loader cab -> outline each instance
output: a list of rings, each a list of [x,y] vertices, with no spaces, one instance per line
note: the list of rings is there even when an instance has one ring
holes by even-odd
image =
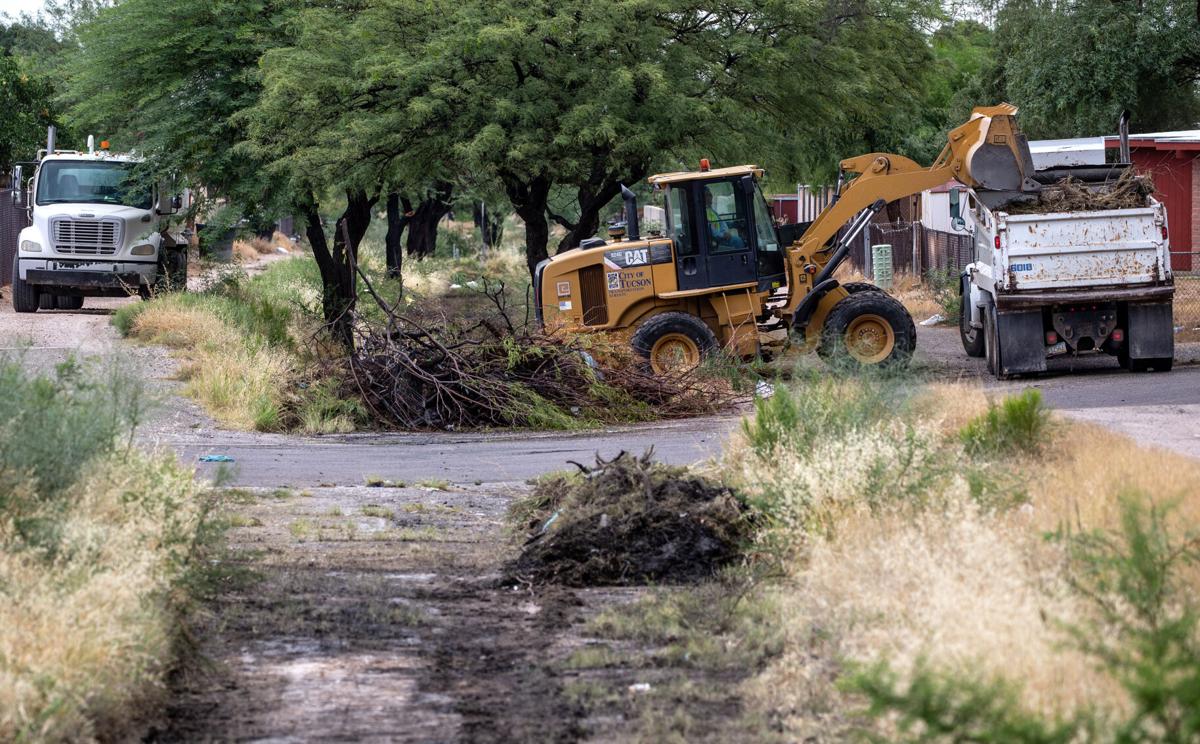
[[[762,171],[751,165],[717,170],[662,175],[651,178],[653,184],[665,192],[667,232],[673,243],[678,289],[682,291],[707,289],[755,282],[759,291],[770,291],[784,282],[784,261],[783,248],[758,182]]]

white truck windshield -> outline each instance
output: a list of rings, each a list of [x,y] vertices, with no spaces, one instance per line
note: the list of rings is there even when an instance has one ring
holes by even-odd
[[[36,199],[38,205],[69,203],[98,203],[129,206],[141,209],[150,209],[152,202],[150,190],[134,183],[130,173],[133,164],[117,162],[47,161],[40,165]]]

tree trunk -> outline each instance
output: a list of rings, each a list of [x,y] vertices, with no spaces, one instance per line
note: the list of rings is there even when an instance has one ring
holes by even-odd
[[[533,278],[537,264],[548,258],[549,224],[547,218],[548,199],[551,186],[550,180],[543,175],[527,181],[502,172],[501,177],[507,195],[515,211],[525,223],[526,235],[526,250],[527,266]]]
[[[473,221],[476,227],[480,229],[481,236],[486,248],[495,249],[500,243],[503,233],[503,222],[502,213],[483,202],[474,202],[473,207]]]
[[[322,303],[324,320],[332,338],[351,351],[354,346],[352,315],[356,300],[356,277],[354,268],[357,262],[357,249],[371,220],[371,209],[377,198],[368,197],[364,190],[347,192],[347,207],[336,223],[332,250],[330,249],[315,199],[310,198],[305,207],[306,233],[322,278]]]
[[[450,210],[450,200],[452,193],[452,184],[445,182],[438,182],[433,189],[414,211],[408,225],[407,251],[410,257],[421,259],[433,255],[436,249],[437,233],[437,226],[440,221]]]
[[[403,258],[401,240],[403,232],[413,213],[410,202],[406,199],[402,199],[399,194],[393,192],[388,195],[386,209],[388,227],[385,239],[385,246],[387,273],[388,278],[401,278]],[[403,202],[403,210],[400,208]]]

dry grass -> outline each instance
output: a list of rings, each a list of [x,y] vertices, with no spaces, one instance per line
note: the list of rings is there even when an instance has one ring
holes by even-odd
[[[202,403],[219,422],[230,428],[245,430],[273,430],[279,428],[286,386],[293,371],[293,361],[285,350],[258,343],[248,343],[244,335],[194,299],[184,300],[168,296],[151,302],[132,322],[131,336],[172,348],[183,361],[179,377],[187,382],[186,393]]]
[[[200,500],[191,475],[173,462],[122,452],[93,465],[89,476],[70,493],[70,509],[60,517],[63,538],[57,559],[29,550],[0,550],[0,582],[6,599],[0,603],[0,741],[60,741],[119,740],[162,697],[178,628],[172,592],[183,568],[180,562],[187,552],[180,541],[196,530],[201,518]],[[16,544],[12,520],[0,521],[0,545]]]
[[[785,653],[742,689],[754,709],[784,718],[790,738],[838,742],[860,723],[853,713],[862,703],[848,699],[835,684],[848,665],[886,660],[903,675],[922,660],[944,671],[1008,678],[1022,687],[1021,705],[1034,712],[1068,715],[1091,706],[1110,713],[1126,713],[1131,702],[1118,682],[1070,644],[1061,624],[1081,621],[1093,609],[1067,583],[1065,555],[1045,534],[1065,527],[1073,530],[1117,527],[1119,496],[1133,490],[1178,503],[1174,518],[1188,528],[1200,521],[1200,463],[1165,451],[1143,448],[1126,438],[1092,426],[1056,420],[1040,453],[975,465],[979,474],[1014,491],[1017,506],[995,507],[975,496],[961,466],[970,463],[956,435],[965,423],[988,407],[983,391],[966,385],[935,385],[916,395],[891,418],[852,426],[839,434],[819,437],[805,450],[782,451],[767,460],[754,457],[744,437],[736,437],[727,454],[726,469],[750,497],[771,498],[789,549],[789,580],[770,590],[782,606],[789,633]],[[922,465],[941,461],[952,465],[942,470]]]
[[[233,246],[234,255],[239,262],[247,262],[257,260],[260,256],[280,253],[280,249],[288,253],[292,253],[296,251],[297,246],[290,238],[279,231],[275,231],[270,239],[256,237],[249,240],[235,240]]]

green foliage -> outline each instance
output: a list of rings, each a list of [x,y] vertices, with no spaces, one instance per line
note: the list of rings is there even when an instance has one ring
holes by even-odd
[[[59,123],[51,85],[44,79],[31,73],[27,64],[15,57],[0,53],[0,109],[3,113],[0,117],[0,172],[6,171],[8,166],[16,160],[31,160],[39,147],[45,147],[47,125]]]
[[[260,0],[230,0],[214,3],[179,0],[126,0],[108,7],[91,8],[78,28],[79,49],[66,63],[66,97],[79,130],[104,133],[118,150],[135,149],[151,158],[153,169],[164,176],[179,173],[204,186],[211,195],[230,197],[239,208],[280,199],[281,195],[251,156],[236,147],[245,137],[245,122],[238,115],[255,103],[259,95],[258,62],[265,49],[282,42],[280,25],[285,14],[296,2],[265,3]]]
[[[1051,719],[1025,710],[1019,701],[1020,683],[1000,678],[984,679],[918,664],[906,685],[886,662],[853,671],[841,680],[846,689],[866,695],[870,718],[895,718],[906,741],[983,742],[1151,742],[1178,743],[1196,741],[1200,734],[1200,614],[1186,577],[1200,561],[1200,539],[1190,534],[1178,539],[1169,526],[1170,509],[1155,505],[1141,493],[1121,496],[1121,518],[1119,531],[1075,534],[1064,530],[1053,536],[1069,548],[1072,586],[1095,610],[1091,618],[1063,626],[1076,646],[1088,654],[1127,691],[1133,708],[1123,720],[1110,720],[1093,711],[1084,711],[1069,719]]]
[[[1135,131],[1156,131],[1193,127],[1200,116],[1200,92],[1195,84],[1200,71],[1200,24],[1195,4],[1170,0],[1145,0],[1135,3],[1115,3],[1104,0],[1088,0],[1050,4],[1026,0],[997,1],[995,65],[987,74],[995,81],[998,92],[1022,108],[1022,125],[1032,138],[1087,136],[1115,133],[1118,117],[1123,108],[1132,110]]]
[[[1073,569],[1071,585],[1097,608],[1097,619],[1067,627],[1078,646],[1099,660],[1127,690],[1136,710],[1116,731],[1116,741],[1188,742],[1200,739],[1200,616],[1192,586],[1185,578],[1200,564],[1200,537],[1190,532],[1181,537],[1172,534],[1170,524],[1171,508],[1157,505],[1141,493],[1122,494],[1120,531],[1059,535],[1069,546]]]
[[[1044,407],[1040,390],[1030,388],[1015,396],[1006,397],[1000,404],[990,403],[988,411],[969,422],[960,432],[960,438],[967,452],[973,455],[994,456],[1022,451],[1035,453],[1041,446],[1046,436],[1049,422],[1049,411]]]
[[[896,717],[900,737],[889,737],[890,742],[986,742],[1020,744],[1066,744],[1077,741],[1083,720],[1049,721],[1022,709],[1019,703],[1019,686],[1002,678],[980,679],[970,675],[940,672],[923,663],[917,665],[908,684],[903,684],[896,673],[885,662],[852,671],[840,683],[847,690],[865,695],[870,703],[866,714],[872,718]]]

